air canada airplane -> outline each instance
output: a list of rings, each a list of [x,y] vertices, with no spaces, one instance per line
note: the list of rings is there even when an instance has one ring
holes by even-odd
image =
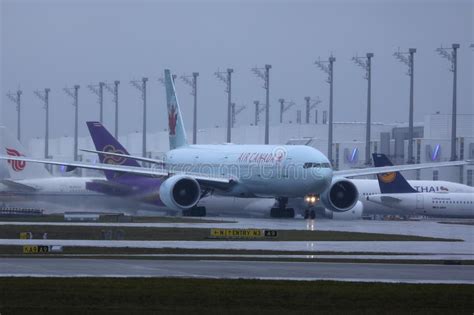
[[[294,217],[294,209],[287,207],[288,198],[303,198],[308,196],[320,199],[328,210],[343,212],[349,210],[357,203],[359,194],[356,187],[347,177],[360,176],[396,171],[469,164],[465,161],[460,161],[347,170],[333,171],[327,157],[315,148],[302,145],[242,145],[232,144],[210,145],[190,145],[187,140],[183,120],[170,71],[166,69],[164,73],[167,101],[170,149],[164,156],[163,161],[154,161],[161,163],[162,167],[153,169],[116,164],[72,162],[0,156],[0,159],[68,166],[158,177],[164,180],[156,191],[158,198],[169,208],[182,211],[186,210],[202,212],[198,205],[201,198],[210,193],[218,195],[246,198],[252,197],[261,198],[275,198],[278,206],[271,209],[272,217]],[[138,160],[146,161],[150,159],[137,157],[128,157]]]
[[[467,218],[474,218],[474,193],[469,191],[468,193],[443,191],[439,192],[420,192],[413,188],[399,172],[391,172],[377,175],[381,193],[368,196],[366,200],[385,206],[390,207],[400,214],[413,215],[422,215],[438,217]],[[388,160],[386,156],[382,154],[373,154],[375,166],[380,165],[386,165]]]
[[[119,196],[144,202],[170,214],[175,214],[176,210],[168,210],[158,197],[156,192],[159,188],[163,180],[158,178],[141,175],[129,174],[122,174],[121,172],[105,171],[106,179],[99,179],[91,181],[85,185],[87,189],[101,193],[114,196]],[[208,214],[219,216],[260,216],[267,215],[275,202],[275,199],[263,198],[240,198],[209,195],[199,201],[201,213],[194,209],[194,216],[201,215],[205,215],[204,209],[206,209]],[[89,152],[110,152],[105,154],[101,153],[98,154],[100,162],[106,164],[116,164],[140,167],[140,164],[134,159],[128,158],[129,154],[126,149],[100,122],[87,122],[88,129],[95,146],[96,150],[90,150],[82,149],[82,151]],[[190,209],[182,210],[183,216],[191,215]]]

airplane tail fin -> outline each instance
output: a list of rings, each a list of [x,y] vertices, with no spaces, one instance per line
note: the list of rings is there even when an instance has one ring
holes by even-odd
[[[22,161],[16,161],[9,160],[2,162],[4,167],[7,171],[10,179],[15,180],[38,178],[46,178],[52,176],[46,169],[44,165],[35,163],[29,163]],[[27,156],[28,153],[22,144],[4,127],[0,127],[0,133],[1,155],[16,156]]]
[[[114,138],[106,128],[99,122],[87,122],[88,129],[97,151],[102,151],[129,155],[126,149],[120,144],[118,140]],[[140,164],[136,160],[128,158],[123,157],[119,157],[103,154],[98,154],[100,162],[105,164],[109,164],[129,166],[140,167]],[[113,171],[104,171],[105,175],[108,180],[112,180],[117,178],[122,173]]]
[[[164,73],[165,77],[165,85],[166,89],[167,103],[169,131],[169,141],[171,150],[180,147],[185,146],[188,144],[184,127],[184,125],[175,89],[174,81],[173,80],[169,69],[165,69]]]
[[[413,193],[417,192],[406,180],[400,172],[390,172],[388,173],[378,174],[377,177],[380,189],[382,194],[389,193]],[[375,167],[392,166],[394,165],[388,158],[385,154],[374,153],[373,158]]]

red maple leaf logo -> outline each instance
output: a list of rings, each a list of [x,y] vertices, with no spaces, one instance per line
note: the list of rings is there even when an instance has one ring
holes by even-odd
[[[168,114],[169,132],[170,135],[175,135],[176,129],[177,117],[176,108],[174,105],[170,105],[169,108],[170,108]]]

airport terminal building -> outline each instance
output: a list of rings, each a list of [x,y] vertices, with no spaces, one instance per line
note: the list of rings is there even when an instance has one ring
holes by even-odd
[[[413,153],[415,163],[424,163],[444,161],[450,161],[451,135],[451,115],[437,113],[425,116],[424,121],[415,123],[414,128]],[[335,169],[361,168],[365,166],[365,132],[366,124],[362,122],[334,122],[334,139],[332,148],[333,164]],[[290,123],[274,125],[270,125],[270,144],[301,144],[314,147],[327,155],[328,123],[324,120],[319,123]],[[394,124],[372,123],[371,128],[371,152],[386,153],[395,164],[404,164],[408,159],[408,124]],[[411,179],[444,180],[462,183],[473,186],[474,180],[474,166],[466,166],[438,169],[429,169],[409,172],[405,175]],[[456,143],[457,159],[474,159],[474,115],[459,115],[457,121],[457,139]],[[238,144],[262,144],[264,137],[264,124],[256,126],[238,126],[232,129],[232,142]],[[148,157],[159,158],[169,149],[168,132],[164,130],[147,134]],[[52,158],[62,160],[73,160],[73,137],[62,137],[49,140],[50,154]],[[197,140],[199,144],[216,144],[225,142],[226,129],[221,127],[198,129]],[[142,134],[138,132],[120,136],[119,139],[132,155],[141,155]],[[28,145],[32,156],[42,158],[44,153],[44,138],[36,138],[31,140]],[[78,141],[80,149],[94,149],[93,144],[90,137],[81,137]],[[79,152],[80,160],[92,162],[97,160],[97,156],[89,153]],[[54,173],[61,173],[61,168],[55,168]],[[188,139],[192,139],[192,135],[188,134]]]

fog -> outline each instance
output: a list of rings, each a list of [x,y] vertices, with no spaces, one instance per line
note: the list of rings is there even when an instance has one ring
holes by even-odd
[[[141,130],[142,108],[139,91],[130,85],[130,80],[148,77],[148,131],[166,129],[165,90],[158,80],[166,67],[179,75],[199,72],[198,85],[199,127],[225,126],[227,99],[223,83],[215,78],[214,71],[233,67],[233,99],[238,106],[248,106],[237,119],[237,125],[250,125],[253,121],[253,100],[265,101],[264,83],[249,70],[253,67],[271,64],[270,80],[271,124],[278,124],[279,106],[277,100],[281,98],[294,101],[303,109],[304,96],[321,97],[320,109],[327,109],[329,87],[325,81],[327,76],[313,64],[317,58],[327,59],[331,53],[336,57],[334,81],[334,120],[339,121],[365,121],[367,84],[363,70],[350,61],[353,56],[373,52],[372,88],[373,122],[399,122],[408,120],[409,82],[406,66],[392,56],[398,47],[405,52],[411,47],[417,48],[415,59],[415,121],[422,121],[424,115],[436,112],[450,113],[452,98],[452,78],[449,61],[440,57],[434,50],[441,45],[461,44],[458,54],[458,114],[473,114],[473,97],[474,49],[468,47],[473,42],[474,1],[168,1],[21,1],[1,0],[1,121],[12,131],[16,132],[16,113],[14,104],[6,97],[7,92],[22,88],[22,141],[44,134],[44,112],[41,101],[33,94],[34,90],[50,87],[51,137],[73,134],[73,114],[72,99],[63,92],[63,88],[79,84],[80,135],[86,135],[85,120],[98,120],[99,108],[96,97],[86,85],[120,80],[120,134]],[[190,87],[179,79],[177,86],[186,125],[190,130],[192,122],[192,99]],[[113,112],[112,94],[105,93],[105,124],[113,131]],[[287,113],[286,120],[296,121],[295,107]]]

